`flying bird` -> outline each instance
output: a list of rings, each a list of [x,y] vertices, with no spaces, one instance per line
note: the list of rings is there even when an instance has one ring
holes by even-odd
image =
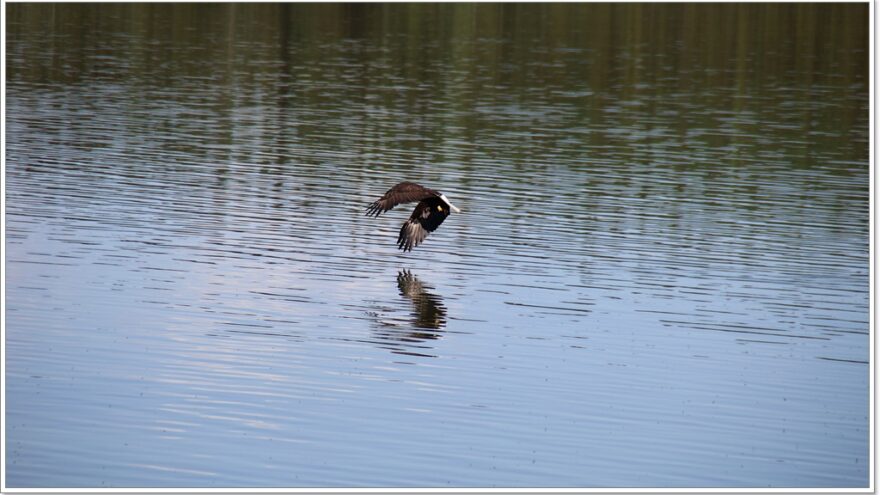
[[[439,192],[412,182],[401,182],[390,189],[380,198],[369,205],[366,210],[366,215],[376,217],[400,204],[419,201],[412,214],[401,228],[397,242],[399,250],[410,251],[424,241],[428,234],[437,229],[450,214],[450,210],[460,214],[460,209],[450,203],[446,196]]]

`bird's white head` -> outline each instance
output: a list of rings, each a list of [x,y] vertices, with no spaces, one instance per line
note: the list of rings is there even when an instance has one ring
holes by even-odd
[[[456,213],[461,213],[461,210],[452,204],[445,195],[441,194],[440,197],[451,209],[453,211]]]

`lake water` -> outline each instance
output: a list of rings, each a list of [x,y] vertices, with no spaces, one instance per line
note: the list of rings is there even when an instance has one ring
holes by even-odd
[[[869,486],[869,255],[868,4],[543,5],[379,5],[7,4],[5,299],[6,485],[14,487],[863,487]],[[397,232],[414,205],[403,205],[375,219],[364,216],[366,206],[402,179],[442,190],[461,210],[409,254],[396,250]]]

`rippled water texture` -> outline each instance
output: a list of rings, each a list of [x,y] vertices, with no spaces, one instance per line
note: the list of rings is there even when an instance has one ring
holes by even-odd
[[[866,487],[869,481],[868,4],[540,5],[218,5],[8,4],[6,123],[6,479],[9,487],[221,487],[446,486],[643,487]],[[399,207],[375,219],[364,216],[364,207],[401,179],[440,189],[461,209],[410,254],[396,250],[397,232],[413,205]]]

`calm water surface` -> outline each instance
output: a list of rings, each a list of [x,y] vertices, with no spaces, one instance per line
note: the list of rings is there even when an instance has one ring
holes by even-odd
[[[868,6],[862,5],[355,5],[9,5],[7,9],[6,178],[6,474],[9,487],[245,487],[420,486],[681,487],[866,487],[869,481],[868,160]],[[461,209],[410,254],[396,251],[396,233],[412,206],[365,218],[365,206],[401,179],[440,189]]]

